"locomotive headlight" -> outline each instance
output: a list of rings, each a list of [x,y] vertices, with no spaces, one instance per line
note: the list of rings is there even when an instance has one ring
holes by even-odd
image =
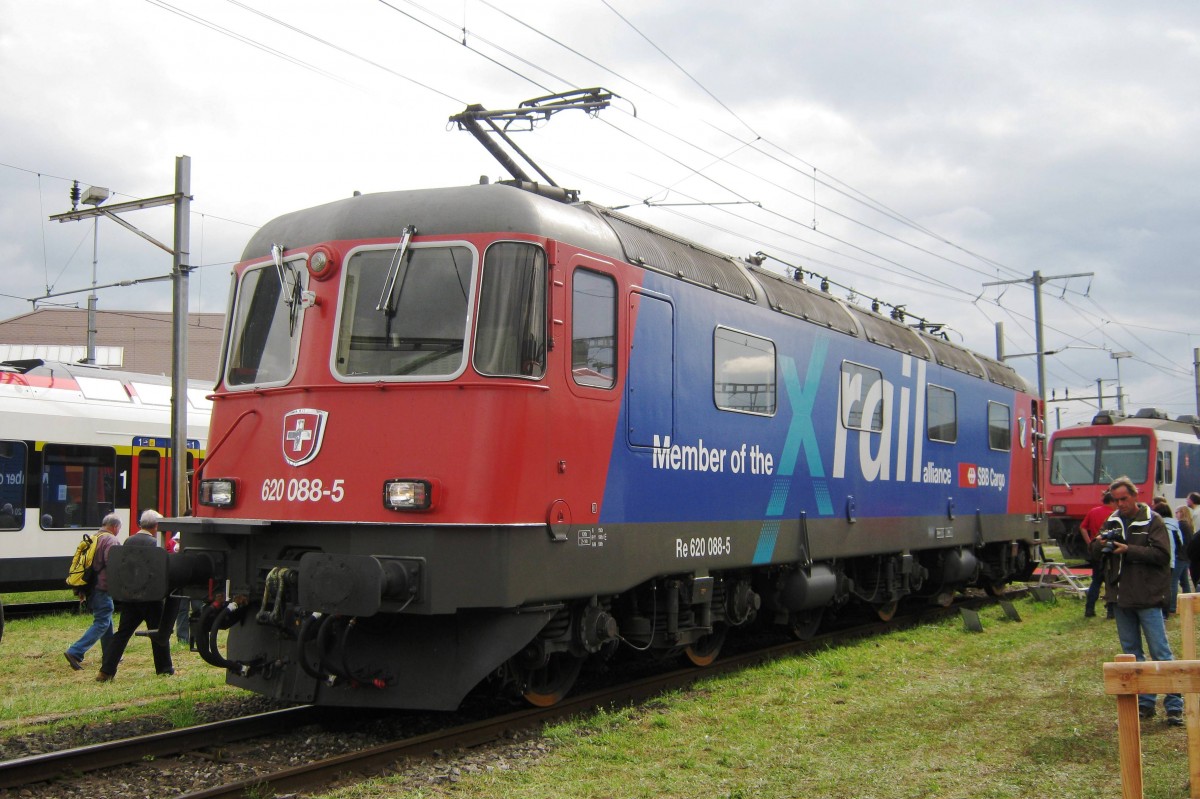
[[[235,500],[235,481],[231,479],[214,479],[212,480],[201,480],[199,487],[198,500],[201,505],[217,507],[229,507],[233,505]]]
[[[307,267],[313,279],[318,280],[326,280],[336,272],[338,263],[337,253],[330,247],[322,245],[314,248],[308,257]]]
[[[383,497],[383,503],[386,509],[399,511],[410,510],[426,510],[431,507],[433,494],[432,485],[429,481],[421,480],[398,479],[385,482]]]
[[[1065,514],[1067,510],[1065,505],[1053,505],[1051,508],[1051,512],[1055,514]]]

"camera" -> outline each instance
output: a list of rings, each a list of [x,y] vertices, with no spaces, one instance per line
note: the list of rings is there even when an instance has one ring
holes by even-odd
[[[1106,542],[1101,551],[1102,554],[1111,554],[1114,550],[1116,544],[1125,544],[1126,541],[1121,530],[1107,530],[1100,533],[1098,536]]]

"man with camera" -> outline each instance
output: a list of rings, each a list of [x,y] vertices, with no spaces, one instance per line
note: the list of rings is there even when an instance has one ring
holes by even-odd
[[[1168,531],[1162,519],[1145,504],[1137,501],[1137,488],[1130,478],[1122,476],[1108,486],[1116,508],[1090,546],[1091,557],[1104,560],[1107,601],[1116,602],[1115,615],[1119,639],[1123,653],[1135,655],[1138,661],[1146,660],[1142,643],[1143,634],[1151,659],[1157,661],[1171,661],[1173,657],[1167,638],[1162,610],[1166,603],[1171,577],[1171,547]],[[1183,726],[1183,701],[1180,694],[1167,694],[1164,700],[1168,725]],[[1140,718],[1149,719],[1155,715],[1157,697],[1153,694],[1141,694],[1138,701]]]

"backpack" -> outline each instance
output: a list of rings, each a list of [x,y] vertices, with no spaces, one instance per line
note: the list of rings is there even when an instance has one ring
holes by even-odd
[[[85,533],[80,541],[72,558],[65,584],[79,594],[87,593],[95,582],[96,578],[93,563],[100,535],[98,533],[94,538]]]

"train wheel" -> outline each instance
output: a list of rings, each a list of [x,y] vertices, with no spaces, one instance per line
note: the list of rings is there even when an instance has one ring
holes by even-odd
[[[791,634],[798,640],[807,641],[815,637],[820,627],[824,613],[822,608],[812,610],[791,613],[789,619],[789,626]]]
[[[728,627],[724,624],[715,626],[713,632],[704,636],[685,648],[685,655],[692,664],[698,667],[705,667],[711,665],[717,657],[726,638]]]
[[[887,622],[893,619],[897,611],[899,603],[897,599],[875,606],[876,613],[881,621]]]
[[[950,590],[946,590],[937,594],[933,599],[933,603],[943,608],[947,608],[952,605],[955,597],[955,592]]]
[[[564,652],[550,654],[544,666],[522,673],[524,687],[523,698],[536,707],[549,707],[559,702],[570,691],[580,672],[584,659]]]

